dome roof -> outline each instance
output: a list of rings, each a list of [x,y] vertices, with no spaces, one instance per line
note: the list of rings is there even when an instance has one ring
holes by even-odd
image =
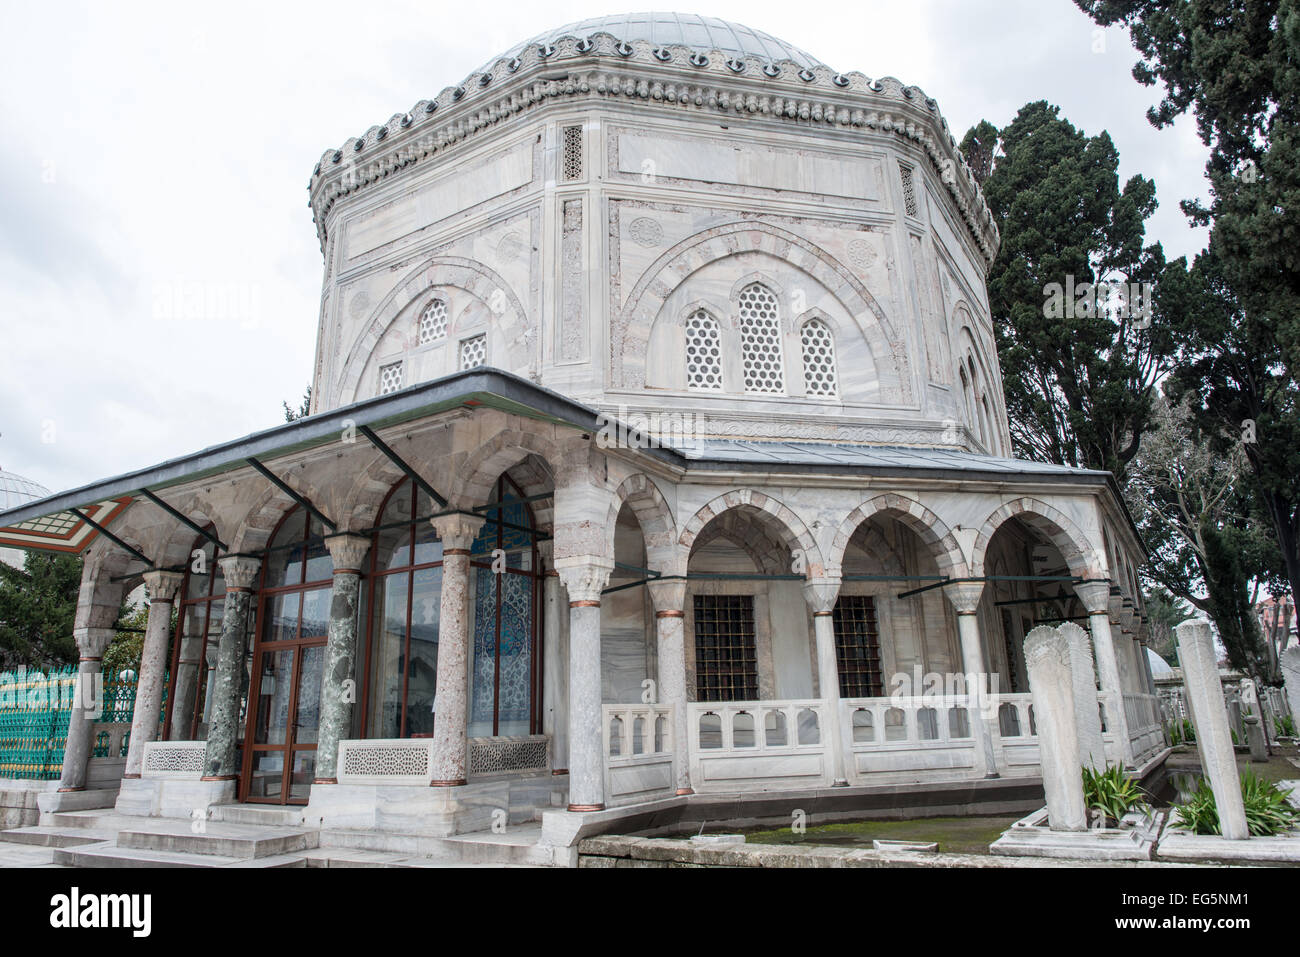
[[[597,33],[607,33],[623,41],[643,40],[657,46],[681,45],[706,54],[714,50],[738,58],[752,56],[772,63],[790,59],[806,70],[823,65],[820,61],[798,48],[769,34],[734,22],[692,14],[664,12],[622,14],[591,18],[558,27],[525,41],[506,53],[505,57],[513,57],[529,46],[549,44],[566,35],[584,39]]]
[[[15,508],[25,503],[49,496],[51,492],[42,486],[18,475],[0,470],[0,511]]]
[[[1160,677],[1173,674],[1173,668],[1158,654],[1148,647],[1145,650],[1150,665],[1152,677]]]

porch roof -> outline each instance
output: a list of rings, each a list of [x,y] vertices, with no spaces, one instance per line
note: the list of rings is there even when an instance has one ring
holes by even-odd
[[[248,467],[250,458],[267,463],[335,443],[345,427],[378,429],[419,420],[452,410],[485,407],[595,433],[619,420],[513,374],[488,367],[480,367],[290,422],[152,466],[35,500],[0,512],[0,546],[80,553],[133,501],[151,492]],[[1016,475],[1084,485],[1108,485],[1124,508],[1110,473],[942,449],[708,439],[679,448],[651,444],[636,450],[686,474],[724,469],[735,471],[862,474],[877,476],[1006,480]]]

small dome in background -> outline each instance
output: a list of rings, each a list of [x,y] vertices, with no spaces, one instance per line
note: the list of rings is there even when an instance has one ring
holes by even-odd
[[[1148,659],[1152,677],[1157,678],[1174,673],[1174,669],[1159,655],[1149,648],[1145,649]]]
[[[6,472],[0,469],[0,511],[17,507],[28,502],[47,497],[51,494],[49,490],[39,484],[10,472]]]

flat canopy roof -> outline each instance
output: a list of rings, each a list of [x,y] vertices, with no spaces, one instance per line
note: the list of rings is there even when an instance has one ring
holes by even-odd
[[[247,467],[250,459],[266,462],[333,443],[346,428],[377,429],[418,420],[456,408],[489,408],[590,432],[619,427],[619,420],[513,374],[488,367],[480,367],[290,422],[149,467],[52,495],[0,512],[0,546],[80,553],[94,541],[133,500],[150,492]],[[1048,478],[1085,485],[1109,485],[1123,509],[1123,501],[1110,473],[943,449],[870,446],[806,442],[772,442],[719,439],[677,442],[667,433],[659,440],[635,444],[639,452],[687,473],[722,468],[738,471],[863,474],[916,478],[1007,479],[1014,476]],[[645,427],[638,417],[629,417],[633,427]]]

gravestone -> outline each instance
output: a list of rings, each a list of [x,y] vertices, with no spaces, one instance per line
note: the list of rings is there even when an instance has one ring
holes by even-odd
[[[1085,831],[1087,825],[1084,798],[1074,690],[1069,642],[1056,628],[1041,626],[1031,631],[1024,641],[1025,660],[1033,702],[1049,827],[1054,831]]]
[[[1106,765],[1092,646],[1089,633],[1076,624],[1067,622],[1059,626],[1058,630],[1068,644],[1080,758],[1084,766],[1103,771]]]
[[[1300,645],[1288,649],[1281,655],[1281,668],[1284,679],[1286,694],[1292,715],[1300,714]]]

